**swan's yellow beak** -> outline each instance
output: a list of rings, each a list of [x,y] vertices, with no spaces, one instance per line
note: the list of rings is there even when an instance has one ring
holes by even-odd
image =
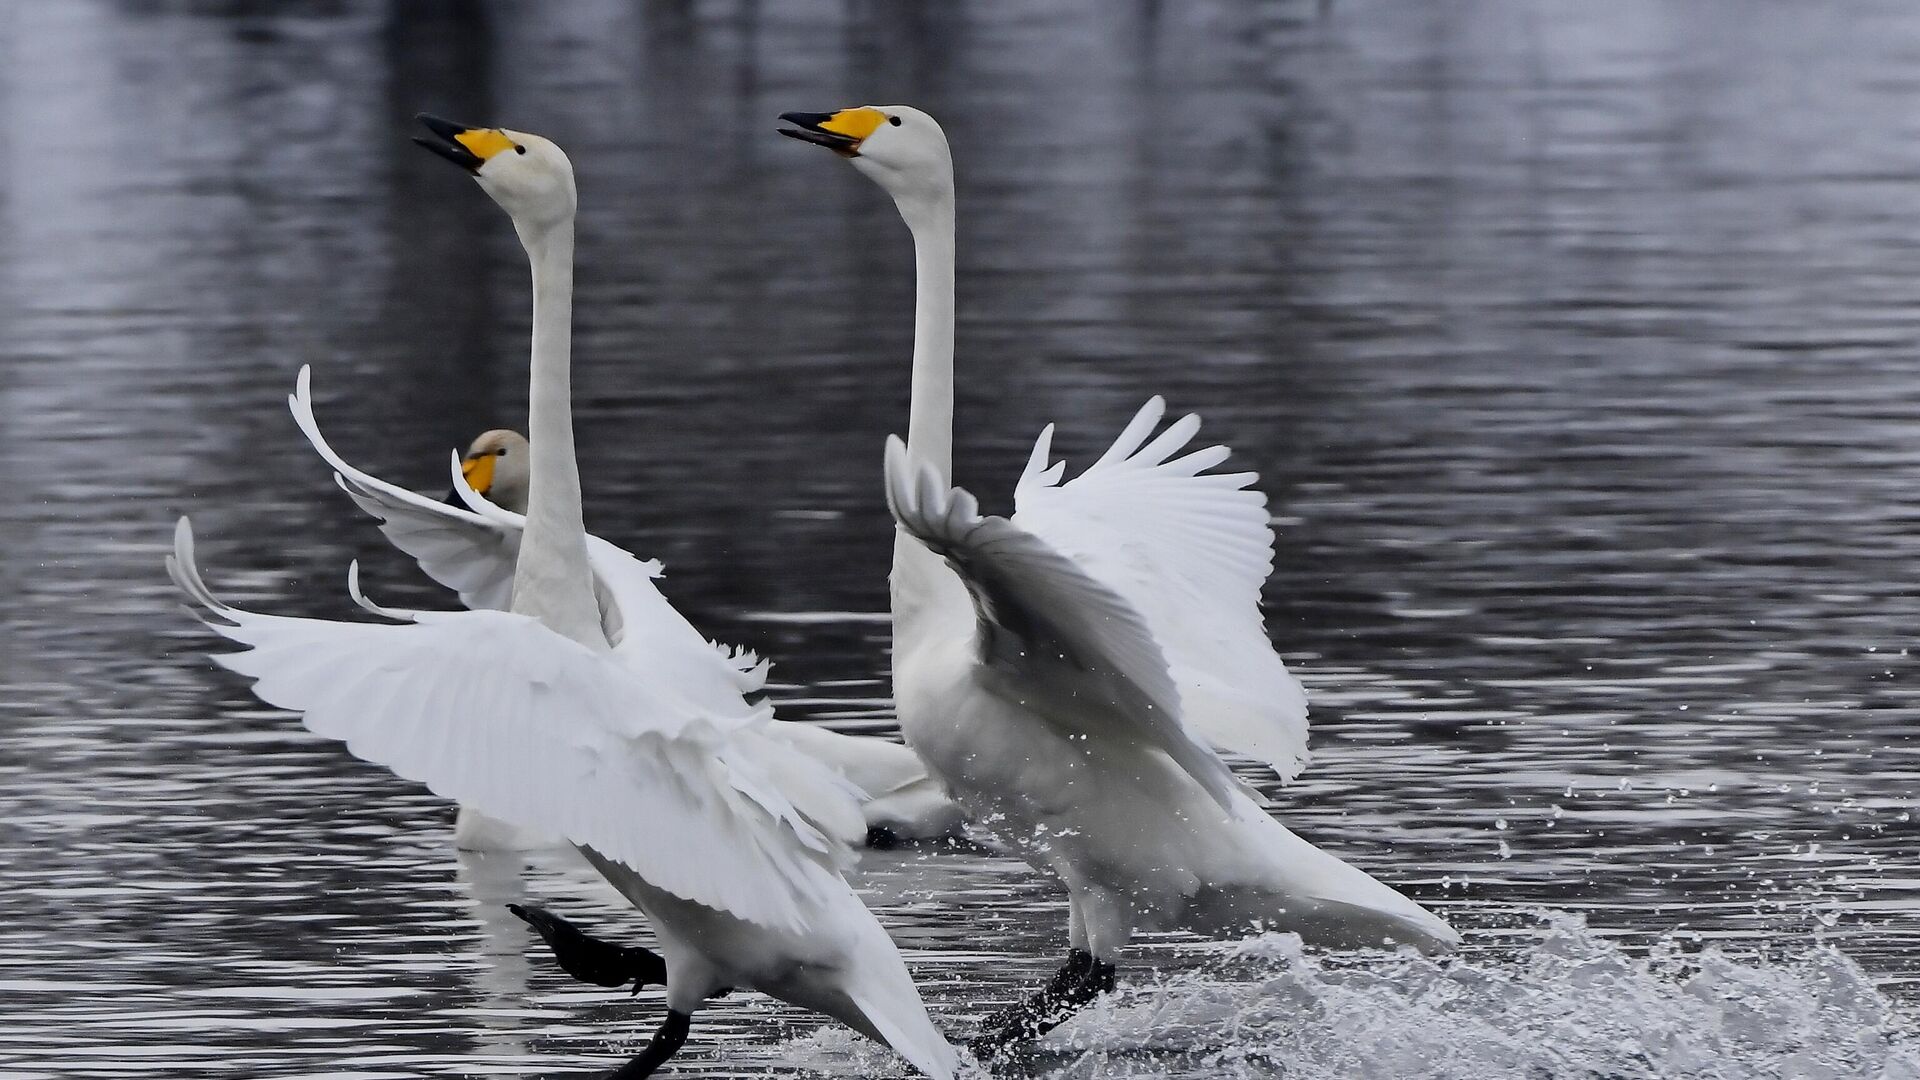
[[[493,483],[495,469],[496,455],[490,452],[466,458],[462,465],[462,474],[469,486],[476,492],[482,494],[488,493]]]
[[[826,147],[845,157],[857,157],[859,145],[888,120],[886,115],[876,108],[858,107],[827,113],[788,112],[781,115],[780,119],[796,126],[778,129],[780,134]]]
[[[512,139],[496,128],[480,128],[458,123],[423,113],[415,117],[433,136],[415,136],[413,142],[472,172],[477,172],[486,162],[502,152],[518,148]]]

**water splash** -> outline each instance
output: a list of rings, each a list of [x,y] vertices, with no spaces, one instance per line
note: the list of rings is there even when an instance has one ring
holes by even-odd
[[[1118,995],[1054,1034],[1044,1048],[1063,1056],[1049,1075],[1060,1077],[1286,1077],[1290,1080],[1385,1078],[1752,1080],[1759,1078],[1920,1078],[1920,1050],[1909,1038],[1911,1020],[1845,954],[1824,945],[1786,962],[1737,959],[1714,949],[1685,954],[1672,942],[1638,956],[1593,933],[1577,918],[1557,915],[1539,933],[1537,944],[1505,960],[1488,957],[1401,958],[1359,965],[1314,958],[1289,934],[1248,941],[1217,966]]]
[[[1201,970],[1122,989],[1044,1040],[1022,1074],[1059,1080],[1136,1077],[1221,1080],[1414,1080],[1911,1080],[1920,1077],[1920,1045],[1913,1040],[1913,1016],[1882,993],[1853,961],[1832,947],[1817,946],[1788,961],[1736,958],[1713,948],[1687,953],[1671,941],[1643,955],[1628,952],[1570,916],[1553,916],[1530,944],[1491,955],[1445,958],[1317,958],[1290,934],[1252,939]],[[826,1030],[789,1046],[809,1066],[831,1075],[893,1075],[883,1052],[842,1031]]]

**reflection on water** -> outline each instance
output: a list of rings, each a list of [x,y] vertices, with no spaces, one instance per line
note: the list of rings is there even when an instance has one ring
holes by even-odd
[[[566,983],[499,906],[523,894],[636,937],[646,930],[588,871],[562,856],[502,864],[453,854],[447,807],[266,711],[208,664],[159,567],[174,513],[196,514],[217,586],[273,609],[347,615],[340,573],[356,555],[389,603],[436,602],[329,486],[282,407],[299,364],[314,364],[323,421],[351,459],[426,489],[440,485],[447,448],[523,416],[527,292],[522,258],[496,208],[404,139],[413,110],[499,120],[555,135],[579,165],[583,202],[577,391],[591,525],[669,563],[671,595],[709,632],[775,656],[789,715],[885,726],[882,435],[903,425],[911,290],[909,244],[882,195],[840,163],[772,135],[779,111],[911,100],[946,122],[961,169],[961,480],[1002,498],[1043,422],[1082,463],[1152,391],[1197,411],[1265,477],[1281,530],[1269,625],[1315,695],[1315,767],[1278,799],[1289,823],[1421,897],[1470,932],[1472,955],[1454,968],[1252,961],[1174,938],[1146,943],[1126,997],[1067,1031],[1036,1068],[1072,1076],[1915,1076],[1884,1032],[1902,1028],[1916,960],[1910,633],[1920,623],[1917,305],[1920,14],[1907,5],[1584,4],[1048,3],[918,6],[830,2],[122,4],[0,4],[0,103],[10,123],[0,174],[0,542],[0,690],[0,1072],[8,1077],[505,1075],[603,1064],[645,1036],[660,1008]],[[1059,947],[1060,893],[1012,861],[966,853],[874,856],[861,883],[906,950],[937,1016],[956,1032],[1045,972]],[[810,1019],[747,994],[702,1014],[680,1075],[884,1075],[894,1067]],[[1450,1023],[1528,1052],[1408,1051]],[[1819,1041],[1760,1037],[1804,1019]],[[1540,929],[1538,907],[1586,918]]]

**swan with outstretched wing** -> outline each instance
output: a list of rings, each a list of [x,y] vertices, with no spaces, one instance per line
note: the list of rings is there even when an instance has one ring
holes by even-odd
[[[1114,985],[1116,956],[1138,930],[1166,928],[1235,935],[1263,925],[1324,945],[1450,948],[1458,938],[1444,922],[1388,886],[1294,835],[1269,815],[1221,759],[1221,752],[1252,756],[1290,779],[1307,761],[1305,696],[1267,640],[1257,603],[1273,557],[1265,503],[1248,473],[1209,473],[1229,456],[1221,446],[1186,451],[1199,423],[1189,416],[1158,432],[1165,406],[1152,398],[1096,463],[1070,481],[1051,460],[1051,428],[1042,434],[1016,492],[1017,511],[1010,519],[981,514],[975,498],[952,482],[954,205],[952,158],[944,133],[930,115],[907,106],[868,106],[827,113],[788,113],[781,133],[834,150],[890,193],[914,240],[917,291],[908,438],[887,447],[884,488],[897,528],[891,577],[895,697],[905,737],[966,812],[1064,883],[1069,895],[1068,960],[1043,991],[987,1020],[977,1046],[988,1052],[1036,1036]]]
[[[862,824],[853,790],[838,774],[769,736],[770,707],[745,696],[754,676],[688,628],[650,585],[659,567],[625,557],[597,580],[574,453],[569,382],[575,198],[572,166],[558,147],[537,135],[421,117],[432,136],[419,142],[469,171],[510,216],[532,264],[534,298],[528,506],[507,575],[500,566],[461,579],[463,596],[500,602],[503,581],[507,610],[400,612],[368,601],[351,573],[349,592],[382,622],[348,622],[267,615],[221,603],[201,578],[184,518],[168,569],[217,632],[247,647],[220,662],[251,679],[262,701],[298,712],[313,731],[343,741],[351,752],[502,821],[569,841],[650,920],[659,938],[659,955],[600,942],[542,911],[527,913],[570,973],[603,985],[665,981],[668,1013],[643,1052],[611,1074],[626,1080],[649,1076],[679,1050],[702,1001],[729,988],[751,988],[829,1016],[887,1044],[932,1077],[951,1077],[955,1053],[933,1026],[894,944],[842,876]],[[460,561],[439,543],[417,495],[385,521],[403,547],[412,542],[435,569]],[[514,542],[498,515],[475,499],[462,513],[493,528],[499,550]]]

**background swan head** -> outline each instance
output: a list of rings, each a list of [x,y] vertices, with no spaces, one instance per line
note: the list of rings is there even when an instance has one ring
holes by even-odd
[[[414,137],[414,142],[471,172],[483,189],[511,216],[524,235],[528,229],[539,231],[572,220],[577,208],[577,195],[571,161],[557,145],[542,136],[501,128],[485,128],[466,125],[421,113],[417,118],[431,135]]]
[[[851,160],[854,165],[892,195],[903,210],[953,198],[952,159],[947,139],[938,123],[926,113],[907,105],[849,107],[832,113],[788,112],[780,118],[793,126],[779,129],[781,134],[826,147]]]
[[[462,472],[468,485],[497,505],[517,513],[526,513],[530,472],[530,450],[528,440],[517,432],[505,428],[484,432],[472,442],[462,459]]]

